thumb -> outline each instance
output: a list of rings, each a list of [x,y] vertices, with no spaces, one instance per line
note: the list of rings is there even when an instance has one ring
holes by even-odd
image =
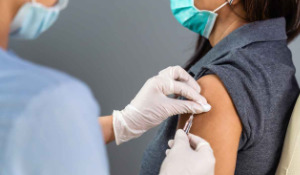
[[[190,146],[189,141],[189,139],[186,133],[181,129],[177,130],[177,131],[175,135],[174,141],[174,145],[173,148],[179,146]]]
[[[211,148],[209,143],[205,140],[200,137],[197,136],[192,134],[189,134],[188,137],[191,145],[194,149],[194,150],[198,152],[199,150],[206,149],[210,151],[212,151],[212,148]]]
[[[205,112],[207,112],[211,110],[211,106],[209,104],[205,105],[200,104],[196,102],[187,100],[173,99],[167,99],[170,100],[169,104],[172,104],[174,107],[174,111],[170,111],[173,112],[172,115],[181,114],[199,114]]]
[[[182,67],[178,66],[173,66],[175,67],[170,67],[160,72],[159,73],[160,76],[164,76],[170,78],[174,80],[176,80],[180,81],[185,82],[196,91],[198,92],[196,93],[200,93],[201,89],[196,80],[187,72]]]

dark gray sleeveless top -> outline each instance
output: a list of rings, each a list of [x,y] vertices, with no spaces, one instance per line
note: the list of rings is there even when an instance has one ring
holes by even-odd
[[[230,34],[220,42],[193,66],[189,71],[196,80],[207,74],[215,74],[221,79],[232,99],[242,123],[243,127],[242,135],[240,140],[235,175],[274,175],[279,161],[285,134],[287,127],[294,105],[299,94],[299,87],[295,77],[295,67],[293,63],[291,53],[287,45],[286,39],[285,18],[278,18],[269,20],[256,22],[244,25]],[[158,175],[162,161],[165,157],[165,151],[168,147],[167,144],[168,140],[173,138],[177,127],[178,116],[173,116],[162,124],[157,134],[149,145],[144,154],[141,167],[140,175]]]

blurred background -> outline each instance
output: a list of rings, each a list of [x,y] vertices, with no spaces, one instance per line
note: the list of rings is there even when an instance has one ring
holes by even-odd
[[[101,106],[102,115],[110,115],[114,109],[123,109],[137,93],[147,79],[155,75],[161,70],[169,66],[182,65],[190,58],[193,53],[197,36],[181,26],[173,17],[169,7],[169,1],[165,0],[161,1],[115,0],[106,1],[102,0],[70,0],[69,7],[64,11],[54,27],[37,40],[29,42],[19,41],[12,41],[10,45],[13,50],[23,57],[34,62],[55,68],[66,72],[86,82],[91,88]],[[110,166],[112,175],[131,175],[138,174],[142,157],[143,151],[155,134],[156,130],[155,128],[142,137],[117,147],[114,143],[109,144],[107,148],[110,162]],[[300,37],[289,46],[293,52],[294,63],[299,71],[300,69]],[[300,80],[300,72],[297,70],[297,79]]]

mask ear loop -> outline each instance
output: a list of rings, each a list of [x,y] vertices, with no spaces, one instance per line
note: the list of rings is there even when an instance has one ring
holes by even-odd
[[[233,0],[228,1],[230,2],[227,1],[224,3],[219,7],[213,11],[215,13],[225,6],[226,5],[228,5],[226,4],[232,5],[233,1]]]
[[[230,2],[226,2],[224,3],[219,7],[213,11],[215,13],[221,9],[222,8]]]

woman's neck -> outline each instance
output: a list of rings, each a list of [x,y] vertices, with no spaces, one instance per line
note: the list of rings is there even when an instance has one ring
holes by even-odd
[[[10,19],[8,11],[9,13],[9,8],[7,8],[7,3],[6,3],[3,1],[1,1],[0,4],[1,17],[0,18],[0,47],[6,50],[8,45],[9,36],[10,26]]]
[[[240,17],[235,14],[229,6],[225,6],[224,8],[219,11],[218,10],[218,15],[214,28],[211,33],[210,38],[209,36],[209,41],[212,47],[213,47],[228,35],[235,30],[247,23],[247,22]]]
[[[8,38],[9,32],[7,29],[7,28],[4,27],[3,22],[4,21],[0,20],[0,27],[1,25],[0,32],[0,47],[5,50],[7,50],[9,37]]]
[[[13,1],[9,0],[0,0],[0,10],[1,14],[0,21],[0,47],[5,50],[7,50],[9,39],[10,29],[10,25],[15,15],[21,4],[17,4]]]

